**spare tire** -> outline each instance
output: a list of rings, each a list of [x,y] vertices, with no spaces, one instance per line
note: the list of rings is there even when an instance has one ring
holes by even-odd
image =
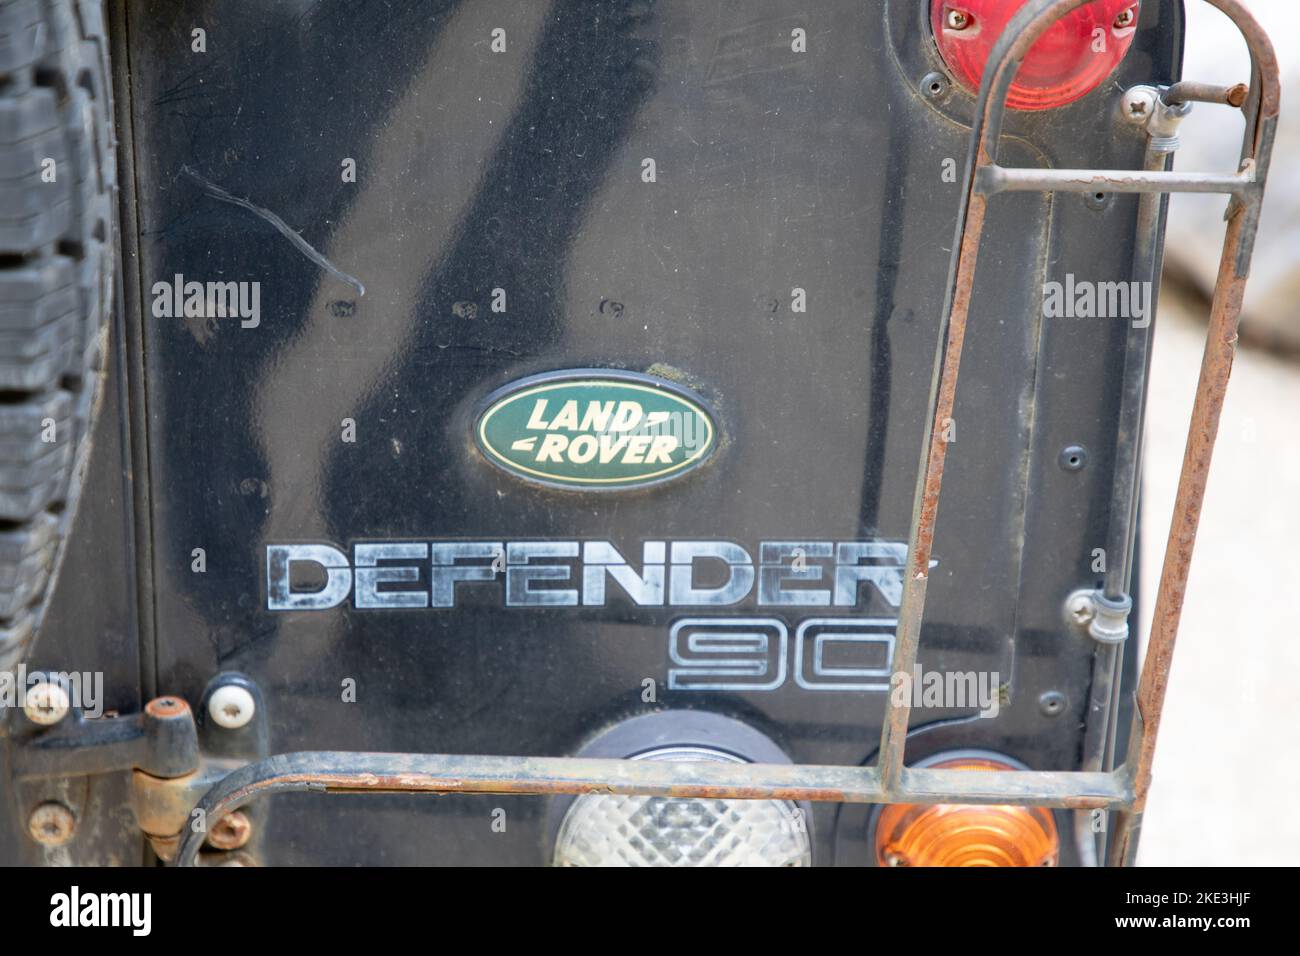
[[[101,0],[0,0],[0,668],[10,668],[26,656],[52,589],[77,500],[93,414],[99,399],[115,271],[116,225],[116,161],[105,19]]]

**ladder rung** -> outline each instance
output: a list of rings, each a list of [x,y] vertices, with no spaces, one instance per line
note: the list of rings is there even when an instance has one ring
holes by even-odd
[[[1138,193],[1211,193],[1240,194],[1255,184],[1253,169],[1230,175],[1221,174],[1116,170],[1007,168],[995,164],[978,168],[975,183],[976,191],[986,195],[1012,191]]]

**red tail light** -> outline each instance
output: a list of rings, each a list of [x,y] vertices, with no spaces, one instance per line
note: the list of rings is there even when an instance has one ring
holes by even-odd
[[[1041,36],[1026,56],[1010,90],[1008,105],[1021,110],[1040,110],[1058,107],[1079,99],[1097,87],[1116,67],[1132,45],[1140,4],[1134,0],[1096,0],[1062,17]],[[973,92],[978,90],[990,53],[1006,26],[1027,0],[932,0],[932,27],[940,53],[956,80]]]

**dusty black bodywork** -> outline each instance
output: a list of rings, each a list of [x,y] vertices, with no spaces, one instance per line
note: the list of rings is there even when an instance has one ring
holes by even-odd
[[[105,671],[109,706],[132,713],[158,692],[198,701],[213,674],[238,670],[263,693],[271,753],[306,749],[565,755],[622,717],[663,708],[706,709],[752,723],[799,763],[870,762],[879,737],[884,694],[807,690],[791,682],[762,693],[667,690],[668,633],[681,608],[506,609],[496,588],[468,591],[456,610],[268,612],[264,588],[267,543],[391,540],[608,540],[637,555],[643,540],[810,541],[905,540],[959,187],[941,176],[947,158],[963,164],[971,99],[954,89],[931,97],[921,79],[940,67],[919,0],[820,3],[466,2],[125,4],[113,23],[124,170],[124,307],[116,321],[110,390],[66,568],[31,667]],[[1105,540],[1125,325],[1097,320],[1043,320],[1042,283],[1074,273],[1117,282],[1130,278],[1137,196],[1024,195],[991,207],[967,344],[920,658],[928,669],[1000,672],[1006,691],[995,720],[942,709],[915,713],[909,758],[952,747],[987,747],[1041,770],[1077,769],[1093,647],[1065,624],[1061,604],[1075,588],[1097,586],[1092,550]],[[535,488],[489,467],[468,438],[473,407],[496,388],[530,374],[580,366],[648,371],[685,383],[711,405],[725,439],[709,464],[662,488],[600,497]],[[266,863],[540,863],[549,857],[548,798],[479,796],[326,798],[271,798],[258,852]],[[1114,118],[1116,95],[1137,82],[1172,82],[1181,45],[1181,6],[1146,2],[1133,50],[1096,93],[1060,111],[1012,116],[1003,160],[1020,165],[1136,168],[1145,140]],[[150,288],[175,276],[261,282],[261,324],[154,317]],[[96,823],[60,852],[78,862],[142,861],[148,851],[130,824],[125,777],[87,778],[78,799]],[[815,863],[865,863],[868,809],[814,806]],[[321,268],[259,215],[213,197],[204,181],[275,214],[366,292]],[[25,809],[10,801],[0,857],[38,863],[49,854],[24,837]],[[809,53],[789,52],[792,28],[807,29]],[[1060,814],[1065,862],[1073,859],[1067,816]],[[508,290],[507,312],[491,311],[493,289]],[[1039,699],[1054,690],[1066,705],[1050,714]],[[1087,450],[1079,468],[1061,459],[1071,445]],[[506,53],[492,52],[492,29],[506,29]],[[192,51],[192,29],[206,30],[207,52]],[[504,834],[490,825],[497,806],[510,817]],[[356,442],[341,441],[342,419],[356,422]],[[793,289],[806,291],[807,311],[791,311]],[[643,701],[644,679],[657,681],[657,702]],[[356,183],[342,179],[343,160],[356,160]],[[193,572],[193,549],[205,549],[206,571]],[[828,614],[888,614],[867,605]],[[726,613],[761,613],[748,601]]]

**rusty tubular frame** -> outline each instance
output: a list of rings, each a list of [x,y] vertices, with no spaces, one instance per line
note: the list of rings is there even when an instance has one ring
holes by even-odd
[[[1189,81],[1174,83],[1163,97],[1167,104],[1173,106],[1188,102],[1217,103],[1239,108],[1244,104],[1249,93],[1249,85],[1240,83],[1230,87]]]
[[[1010,169],[991,164],[980,167],[975,188],[985,196],[1005,192],[1075,192],[1080,193],[1103,192],[1117,193],[1178,192],[1247,194],[1257,182],[1253,170],[1249,168],[1235,174],[1183,173],[1161,171],[1076,170],[1062,169]]]
[[[875,767],[665,762],[581,758],[310,752],[282,755],[248,765],[218,781],[197,804],[209,823],[261,796],[292,791],[331,793],[396,792],[554,794],[612,793],[727,799],[775,799],[867,803],[944,803],[1003,804],[1120,811],[1109,862],[1132,862],[1151,775],[1151,764],[1214,441],[1228,380],[1280,102],[1277,63],[1266,35],[1238,0],[1206,0],[1229,17],[1245,37],[1253,60],[1249,94],[1181,83],[1180,96],[1241,105],[1247,120],[1240,169],[1232,175],[1174,173],[1169,171],[1023,170],[998,167],[996,158],[1007,94],[1025,53],[1052,23],[1090,0],[1032,0],[1011,21],[992,52],[978,98],[931,383],[930,408],[919,466],[892,672],[911,672],[916,661],[946,454],[944,435],[952,415],[986,207],[990,198],[1002,191],[1221,192],[1231,196],[1223,255],[1146,659],[1139,683],[1128,763],[1116,771],[967,772],[906,767],[903,760],[911,705],[888,703]],[[195,865],[206,834],[190,829],[183,836],[175,859],[179,866]]]
[[[613,759],[338,752],[302,752],[277,756],[245,766],[221,779],[204,794],[190,818],[206,820],[208,831],[217,819],[260,797],[283,792],[351,793],[625,794],[716,799],[772,799],[858,803],[886,803],[886,794],[874,767],[758,764],[739,765],[704,762],[668,762]],[[929,804],[955,802],[982,804],[1021,803],[1075,809],[1120,809],[1129,798],[1125,781],[1108,773],[1073,774],[1084,779],[1067,788],[1061,774],[1032,772],[966,773],[908,768],[905,778],[909,802]],[[175,857],[176,866],[194,866],[207,833],[192,828],[185,830]]]
[[[1222,262],[1213,301],[1211,321],[1156,605],[1152,631],[1138,689],[1128,774],[1132,783],[1132,803],[1122,810],[1110,862],[1131,862],[1150,779],[1151,764],[1212,452],[1234,352],[1241,308],[1281,99],[1277,63],[1268,37],[1238,0],[1206,0],[1229,17],[1244,36],[1252,57],[1252,83],[1243,105],[1247,118],[1239,172],[1230,176],[1159,171],[1025,170],[998,167],[996,159],[1007,95],[1024,56],[1051,24],[1089,0],[1033,0],[1009,23],[989,59],[978,100],[931,393],[930,414],[920,465],[892,671],[910,672],[915,664],[925,601],[929,556],[936,524],[946,449],[944,434],[951,417],[988,197],[1006,190],[1161,192],[1223,192],[1231,195]],[[906,701],[891,707],[882,731],[879,765],[886,789],[899,796],[910,707]]]

